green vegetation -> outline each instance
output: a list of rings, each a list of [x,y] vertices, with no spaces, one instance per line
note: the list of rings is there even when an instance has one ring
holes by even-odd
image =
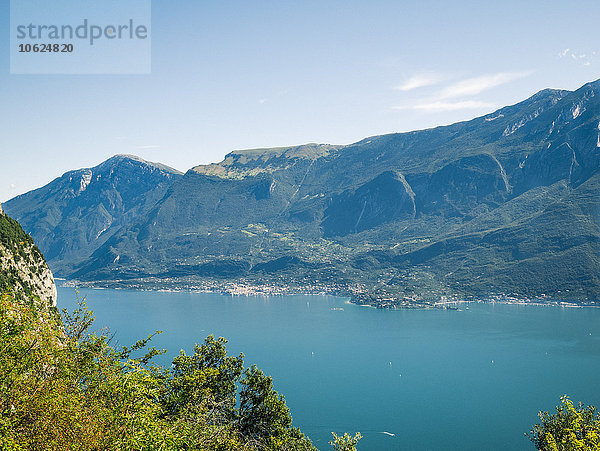
[[[283,398],[274,390],[272,380],[254,366],[244,369],[243,355],[229,357],[225,347],[226,339],[209,336],[202,345],[195,345],[193,356],[182,353],[174,359],[172,369],[150,364],[151,358],[162,352],[147,346],[151,337],[119,350],[110,347],[108,337],[89,332],[94,318],[84,303],[63,321],[52,309],[40,310],[2,294],[0,302],[0,448],[4,450],[200,450],[313,450],[311,443],[297,428],[292,427],[292,418]]]
[[[585,407],[581,403],[576,407],[566,395],[561,398],[561,405],[556,407],[556,413],[539,412],[541,423],[535,424],[528,435],[538,450],[547,451],[577,451],[600,450],[600,416],[594,406]]]
[[[335,451],[356,451],[357,447],[356,446],[358,442],[363,436],[358,432],[353,437],[346,433],[342,436],[338,436],[335,432],[332,431],[333,439],[328,443],[333,447]]]
[[[24,244],[33,245],[33,239],[27,234],[23,230],[17,221],[4,214],[0,214],[0,244],[24,258],[27,256],[23,251]]]

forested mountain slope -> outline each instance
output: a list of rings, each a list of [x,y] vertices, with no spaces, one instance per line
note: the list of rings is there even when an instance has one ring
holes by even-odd
[[[120,282],[143,280],[145,284],[223,282],[300,287],[347,293],[364,302],[410,303],[410,299],[436,299],[442,296],[485,296],[502,293],[531,298],[543,296],[582,301],[600,300],[599,168],[600,164],[600,82],[592,82],[573,92],[546,89],[522,102],[473,120],[433,129],[371,137],[347,146],[309,144],[298,147],[233,151],[220,163],[195,167],[169,185],[152,206],[143,209],[109,237],[86,258],[69,262],[73,270],[68,276],[82,280]]]

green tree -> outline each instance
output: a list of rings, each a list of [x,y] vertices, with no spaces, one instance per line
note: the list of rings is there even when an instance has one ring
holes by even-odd
[[[357,432],[354,437],[353,437],[346,433],[342,436],[338,436],[335,432],[332,431],[333,439],[328,443],[333,447],[335,451],[358,451],[356,446],[358,442],[362,437],[361,433]]]
[[[236,357],[227,355],[226,345],[227,339],[220,337],[216,339],[211,335],[205,339],[204,345],[195,345],[193,355],[187,356],[183,350],[173,361],[172,375],[169,385],[166,401],[166,409],[169,415],[178,415],[184,411],[188,414],[194,413],[198,414],[208,411],[214,422],[225,422],[232,421],[236,414],[237,390],[237,384],[244,369],[243,353]]]
[[[245,371],[244,377],[241,381],[242,387],[240,395],[240,405],[238,423],[240,432],[246,437],[255,440],[266,443],[273,449],[284,449],[286,446],[291,449],[313,449],[310,443],[298,429],[292,427],[292,418],[283,396],[274,391],[272,378],[266,375],[254,365]]]
[[[284,430],[291,426],[292,420],[283,396],[274,391],[272,377],[267,376],[254,365],[245,371],[244,378],[241,382],[242,388],[240,395],[239,428],[242,433],[252,438],[266,438],[278,435]]]
[[[585,406],[580,403],[577,408],[565,394],[561,399],[561,405],[556,407],[556,413],[540,412],[539,416],[542,422],[534,425],[528,436],[538,450],[549,451],[567,451],[600,450],[600,415],[597,414],[594,406]]]
[[[54,309],[42,309],[9,295],[0,295],[0,449],[16,451],[27,450],[224,450],[315,450],[310,441],[294,426],[284,398],[274,390],[272,380],[254,366],[244,370],[243,355],[228,356],[225,338],[207,337],[203,345],[196,345],[192,356],[182,353],[174,359],[172,368],[153,366],[149,361],[162,351],[147,348],[152,335],[118,351],[110,346],[108,337],[90,332],[94,317],[84,302],[62,321]],[[139,359],[132,356],[141,352]]]

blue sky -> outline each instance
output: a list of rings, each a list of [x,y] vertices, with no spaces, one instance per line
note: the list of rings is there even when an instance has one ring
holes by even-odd
[[[402,1],[218,1],[176,0],[152,2],[152,72],[148,75],[10,75],[9,2],[0,7],[0,25],[4,39],[0,40],[0,202],[42,185],[70,169],[92,166],[117,153],[131,153],[184,171],[197,164],[219,161],[229,150],[316,142],[344,144],[372,135],[431,127],[476,117],[505,105],[515,103],[546,87],[574,89],[588,81],[600,78],[600,43],[597,36],[600,1],[561,2]]]

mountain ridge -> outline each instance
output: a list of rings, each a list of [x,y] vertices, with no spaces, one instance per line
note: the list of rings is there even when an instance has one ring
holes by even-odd
[[[375,136],[347,145],[310,144],[279,148],[232,151],[219,163],[196,166],[174,179],[154,202],[113,233],[84,258],[69,266],[71,277],[87,281],[158,286],[179,284],[221,286],[225,284],[306,287],[349,295],[359,302],[403,306],[445,296],[464,297],[512,294],[527,298],[550,296],[581,301],[600,300],[598,207],[594,192],[600,184],[600,80],[573,91],[545,89],[522,101],[469,121],[424,130]],[[547,271],[546,277],[530,277]]]

